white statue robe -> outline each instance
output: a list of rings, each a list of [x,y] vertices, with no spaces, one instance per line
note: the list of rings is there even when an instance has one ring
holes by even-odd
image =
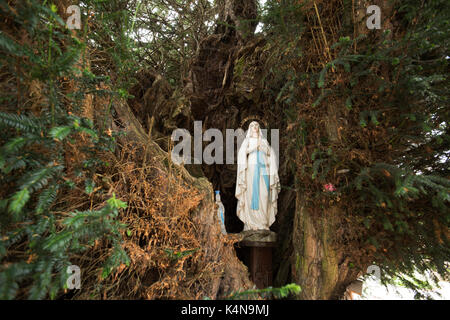
[[[238,152],[238,167],[236,189],[235,195],[238,200],[237,209],[237,215],[240,220],[244,222],[244,231],[249,230],[268,230],[275,220],[277,209],[277,200],[280,189],[280,185],[275,158],[275,153],[266,140],[262,135],[261,130],[259,130],[259,138],[250,137],[250,129]],[[258,142],[258,138],[260,147],[257,150]]]

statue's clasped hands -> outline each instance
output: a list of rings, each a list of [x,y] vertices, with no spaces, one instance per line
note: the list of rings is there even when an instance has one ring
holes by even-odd
[[[255,151],[260,151],[264,152],[267,156],[270,156],[270,150],[269,150],[264,146],[260,144],[257,144],[259,145],[249,148],[251,147],[247,147],[247,154],[249,154]]]

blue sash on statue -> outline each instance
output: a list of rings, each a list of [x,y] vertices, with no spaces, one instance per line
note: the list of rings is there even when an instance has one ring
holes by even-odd
[[[267,174],[266,167],[263,161],[262,156],[262,152],[260,151],[255,151],[253,152],[257,152],[257,162],[254,173],[253,180],[253,187],[252,196],[251,209],[253,210],[257,210],[259,209],[260,187],[260,172],[262,169],[262,175],[266,184],[267,190],[269,193],[269,178]]]

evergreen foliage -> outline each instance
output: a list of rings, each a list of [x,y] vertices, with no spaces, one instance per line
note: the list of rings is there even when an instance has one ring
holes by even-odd
[[[256,299],[260,298],[267,299],[281,299],[286,298],[290,296],[294,296],[299,294],[302,288],[298,284],[292,283],[279,288],[267,287],[268,288],[247,290],[231,294],[227,299],[231,300],[246,299]]]
[[[95,171],[106,164],[98,156],[100,151],[114,152],[115,139],[98,128],[91,119],[75,115],[81,114],[88,94],[97,94],[96,87],[102,79],[90,73],[83,58],[85,44],[72,35],[56,12],[56,6],[29,1],[18,4],[13,11],[6,1],[0,1],[2,19],[13,21],[16,27],[27,32],[25,41],[19,40],[5,31],[0,33],[0,43],[2,71],[14,78],[17,85],[8,87],[9,92],[2,88],[2,106],[0,114],[0,183],[2,187],[0,205],[0,299],[23,297],[31,299],[56,298],[66,286],[66,281],[69,275],[66,271],[74,254],[82,252],[92,246],[96,240],[105,239],[111,244],[112,252],[104,267],[102,276],[106,277],[118,265],[129,262],[129,258],[121,246],[121,230],[125,227],[116,220],[119,210],[126,208],[126,204],[113,196],[98,210],[63,212],[64,200],[56,201],[68,190],[79,187],[76,181],[91,179]],[[77,165],[67,159],[67,145],[80,143],[81,138],[84,142],[79,151],[86,155],[85,160]],[[29,88],[30,83],[39,85],[41,99],[31,107],[20,91]],[[63,79],[71,79],[76,90],[68,91]],[[91,190],[85,192],[105,193],[100,190]]]
[[[448,165],[450,152],[448,53],[450,28],[449,9],[446,1],[411,1],[392,1],[394,16],[388,18],[396,23],[394,30],[369,31],[356,37],[349,36],[345,26],[332,32],[340,36],[339,41],[329,47],[330,56],[324,48],[324,56],[332,58],[318,70],[308,64],[306,73],[302,59],[323,60],[307,52],[311,49],[302,46],[299,58],[284,55],[277,61],[286,61],[279,67],[287,76],[287,80],[274,97],[285,106],[287,119],[293,126],[291,148],[300,150],[290,158],[296,162],[296,186],[310,208],[340,207],[348,228],[336,243],[361,263],[367,258],[366,264],[378,264],[382,269],[382,277],[384,282],[397,276],[404,279],[404,283],[415,290],[424,289],[416,275],[431,269],[447,279],[450,253],[450,239],[449,235],[450,217],[449,205],[450,195],[449,169]],[[293,0],[267,4],[265,33],[269,36],[278,36],[280,26],[298,24],[302,34],[285,38],[287,48],[299,38],[308,38],[312,18],[306,16],[307,9]],[[323,184],[332,183],[339,189],[332,194],[324,191]],[[279,14],[296,5],[299,13],[293,16]],[[335,11],[335,18],[344,21],[348,11]],[[318,10],[310,9],[311,16],[324,15],[319,9],[331,6],[323,4]],[[322,21],[323,27],[329,32],[333,22]],[[307,90],[315,97],[309,106]],[[357,248],[368,248],[363,258]],[[336,132],[329,124],[335,123]]]

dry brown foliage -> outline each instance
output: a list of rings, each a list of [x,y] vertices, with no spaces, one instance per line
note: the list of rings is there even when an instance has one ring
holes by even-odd
[[[112,164],[104,174],[98,174],[98,184],[108,191],[108,195],[115,193],[118,198],[127,202],[128,206],[120,215],[120,221],[129,226],[123,232],[123,245],[131,260],[129,268],[123,264],[107,279],[101,280],[102,265],[110,249],[107,242],[97,244],[78,259],[83,273],[82,291],[75,297],[81,299],[89,298],[114,299],[200,299],[204,297],[219,298],[241,289],[249,288],[250,284],[245,266],[237,260],[233,248],[234,239],[221,235],[215,212],[211,184],[204,179],[186,179],[184,169],[175,167],[160,149],[156,153],[149,150],[158,146],[140,146],[128,142],[123,144],[117,154],[105,154],[104,157]]]

